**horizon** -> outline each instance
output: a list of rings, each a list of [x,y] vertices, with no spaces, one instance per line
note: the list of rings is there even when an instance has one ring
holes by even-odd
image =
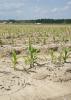
[[[30,0],[32,1],[26,0],[4,0],[0,1],[0,20],[7,20],[11,19],[18,20],[28,20],[43,19],[71,19],[71,10],[70,12],[71,6],[71,0]]]
[[[25,21],[28,20],[26,21],[33,20],[71,20],[71,18],[66,19],[62,18],[60,19],[54,18],[56,19],[44,18],[41,18],[37,19],[0,19],[0,21],[8,21],[12,20],[17,21],[23,21],[21,20]]]

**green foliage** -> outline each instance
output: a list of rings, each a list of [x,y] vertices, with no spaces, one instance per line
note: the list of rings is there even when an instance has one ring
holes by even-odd
[[[0,39],[0,45],[3,45],[3,42],[1,38]]]
[[[52,63],[55,63],[56,61],[56,57],[54,53],[54,50],[52,49],[50,50],[49,51],[51,58]]]
[[[28,47],[29,54],[25,59],[25,63],[28,64],[30,64],[30,68],[34,67],[34,63],[35,63],[37,58],[37,54],[39,51],[33,47],[32,46],[30,39],[29,37],[29,49]]]
[[[70,49],[68,48],[63,48],[63,59],[65,64],[69,56],[69,53]]]
[[[15,50],[13,50],[12,55],[12,61],[14,69],[15,70],[16,69],[17,59],[17,54],[16,54]]]
[[[63,54],[61,50],[58,57],[58,62],[61,64],[63,61]]]

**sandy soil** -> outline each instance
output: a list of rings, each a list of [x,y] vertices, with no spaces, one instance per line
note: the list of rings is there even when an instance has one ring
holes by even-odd
[[[24,60],[22,56],[25,56],[26,52],[27,54],[26,49],[27,47],[20,46],[14,47],[5,45],[5,46],[0,47],[0,79],[0,100],[71,100],[71,63],[66,63],[60,67],[57,66],[59,65],[53,65],[49,59],[47,63],[48,56],[47,55],[39,54],[39,58],[38,61],[39,65],[34,65],[37,67],[27,70],[24,69],[29,67],[25,65]],[[15,71],[13,68],[13,65],[11,59],[11,53],[12,49],[17,49],[15,50],[20,51],[19,54],[18,64],[16,66],[18,70]],[[45,45],[44,47],[46,47]]]

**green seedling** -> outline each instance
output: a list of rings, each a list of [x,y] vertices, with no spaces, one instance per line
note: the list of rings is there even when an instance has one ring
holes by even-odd
[[[0,45],[3,45],[3,42],[1,38],[0,39]]]
[[[30,64],[30,68],[33,68],[34,66],[35,61],[36,62],[38,50],[33,47],[29,38],[29,49],[28,47],[29,55],[26,57],[25,62],[26,64]]]
[[[49,52],[51,57],[51,62],[54,63],[55,63],[56,59],[56,57],[54,53],[54,50],[52,48]]]
[[[15,71],[16,69],[17,59],[17,55],[15,51],[16,50],[13,50],[12,55],[12,61],[14,69]]]
[[[58,61],[60,63],[64,62],[63,61],[62,51],[59,52]]]
[[[62,67],[64,62],[63,63],[63,58],[62,53],[63,55],[62,51],[60,51],[57,56],[56,63],[57,67]]]
[[[63,57],[64,63],[66,63],[68,58],[69,58],[69,50],[70,52],[69,48],[64,48],[63,51]]]

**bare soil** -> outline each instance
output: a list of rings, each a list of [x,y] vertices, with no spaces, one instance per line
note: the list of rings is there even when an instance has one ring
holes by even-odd
[[[29,67],[29,65],[26,65],[24,61],[24,57],[26,56],[27,52],[27,44],[26,46],[22,44],[17,44],[19,45],[2,45],[0,48],[0,100],[71,100],[71,58],[69,58],[67,63],[64,64],[59,67],[58,64],[52,64],[49,58],[50,58],[47,54],[47,48],[54,48],[59,47],[59,43],[58,45],[56,44],[46,45],[42,47],[42,45],[33,46],[37,48],[38,48],[42,51],[38,54],[38,58],[37,63],[34,68],[28,69]],[[15,49],[17,53],[18,57],[18,62],[16,66],[17,70],[14,70],[11,58],[11,54],[13,49]],[[69,43],[65,45],[71,48],[71,44]]]

